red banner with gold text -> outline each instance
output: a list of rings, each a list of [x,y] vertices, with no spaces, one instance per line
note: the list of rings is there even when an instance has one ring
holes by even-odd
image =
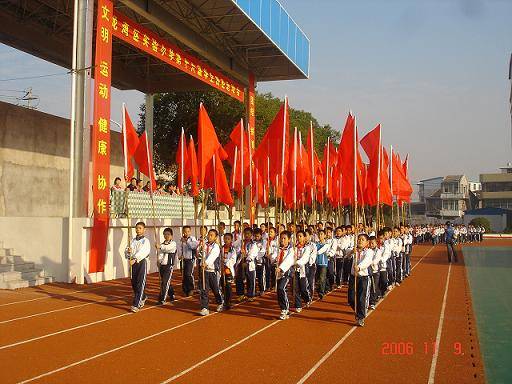
[[[110,168],[110,111],[111,89],[112,33],[113,3],[109,0],[98,0],[96,42],[94,76],[94,120],[91,146],[92,150],[92,162],[94,222],[91,237],[89,265],[89,273],[104,271],[109,221],[109,190]]]
[[[111,25],[114,36],[151,55],[219,90],[242,102],[244,101],[244,96],[243,87],[191,55],[186,53],[175,45],[163,39],[153,32],[137,23],[126,16],[116,11],[113,16]]]

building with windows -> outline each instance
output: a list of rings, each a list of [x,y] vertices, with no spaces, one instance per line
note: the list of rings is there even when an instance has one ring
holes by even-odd
[[[417,183],[418,187],[419,202],[425,203],[425,199],[435,194],[441,187],[444,177],[436,177],[432,178],[421,180]]]
[[[425,216],[441,219],[455,219],[460,218],[464,215],[464,211],[477,206],[477,201],[471,188],[478,188],[478,185],[470,185],[470,183],[465,175],[450,175],[443,177],[437,177],[420,181],[420,199],[423,199],[425,203]],[[432,188],[438,188],[432,193]]]
[[[497,173],[480,174],[480,180],[482,187],[480,194],[481,206],[482,208],[493,207],[507,209],[512,209],[512,164],[510,162],[505,166],[499,168],[501,172]]]

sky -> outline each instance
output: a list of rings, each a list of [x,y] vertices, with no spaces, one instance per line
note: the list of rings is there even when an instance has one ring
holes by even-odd
[[[403,156],[409,154],[410,178],[414,183],[422,179],[451,174],[465,174],[472,180],[477,180],[480,173],[493,172],[511,160],[511,122],[509,98],[511,85],[508,76],[509,57],[512,52],[512,1],[444,0],[435,1],[409,0],[342,1],[330,0],[279,0],[311,41],[310,79],[257,84],[258,90],[282,97],[287,94],[292,107],[310,111],[323,124],[329,124],[336,129],[342,129],[348,110],[356,114],[360,138],[378,123],[382,124],[384,145],[391,145]],[[20,94],[14,92],[30,87],[40,98],[38,110],[69,118],[70,77],[64,69],[0,44],[0,100],[10,101],[5,96]],[[121,102],[125,101],[134,118],[144,95],[133,90],[113,93],[112,117],[119,122]],[[57,76],[28,80],[2,81],[6,79],[42,74],[61,74]]]

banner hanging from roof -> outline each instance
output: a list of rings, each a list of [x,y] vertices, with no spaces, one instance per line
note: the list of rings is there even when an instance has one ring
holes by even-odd
[[[244,87],[230,79],[216,70],[191,55],[186,53],[175,45],[160,37],[154,32],[142,26],[121,13],[114,11],[111,27],[114,36],[147,53],[190,75],[244,103]]]

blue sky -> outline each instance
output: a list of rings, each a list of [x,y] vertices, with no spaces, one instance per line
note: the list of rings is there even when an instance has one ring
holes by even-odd
[[[338,1],[280,0],[283,5],[311,40],[311,68],[309,80],[275,82],[257,85],[260,91],[270,91],[281,98],[287,94],[293,107],[311,111],[320,121],[341,130],[349,108],[356,114],[361,137],[378,123],[383,124],[385,145],[391,144],[402,154],[410,153],[410,173],[413,180],[449,174],[465,173],[473,180],[482,172],[491,172],[511,160],[511,127],[509,98],[508,63],[512,47],[512,1],[445,0],[441,1]],[[6,94],[5,90],[20,90],[32,85],[34,94],[40,95],[40,110],[65,117],[69,116],[69,75],[24,81],[0,82],[0,95]],[[61,72],[66,70],[0,45],[0,79]],[[121,102],[125,101],[134,115],[143,97],[139,92],[115,92],[113,99],[113,119],[119,119]]]

